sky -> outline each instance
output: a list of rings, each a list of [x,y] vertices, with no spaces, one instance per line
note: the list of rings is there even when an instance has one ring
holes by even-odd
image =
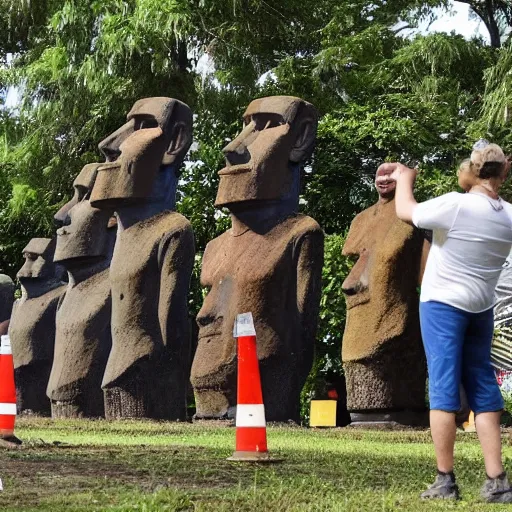
[[[449,33],[454,31],[468,38],[472,37],[474,35],[481,35],[487,40],[489,40],[488,34],[486,28],[482,23],[475,20],[471,20],[469,14],[469,6],[465,4],[454,0],[452,8],[452,16],[439,10],[439,19],[434,22],[430,27],[421,27],[420,31],[424,33],[433,32],[445,32]]]

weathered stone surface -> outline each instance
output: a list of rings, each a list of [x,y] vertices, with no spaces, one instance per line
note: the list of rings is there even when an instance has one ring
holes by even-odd
[[[8,275],[0,274],[0,335],[4,335],[8,333],[8,328],[14,301],[14,294],[15,286],[13,281]]]
[[[101,209],[114,209],[118,220],[118,234],[110,270],[112,297],[112,345],[102,385],[105,393],[105,412],[107,418],[145,417],[160,419],[184,419],[186,412],[186,400],[190,354],[189,322],[187,314],[188,291],[195,253],[193,234],[189,221],[174,211],[176,190],[180,167],[192,140],[192,114],[188,106],[172,98],[149,98],[137,101],[128,116],[127,123],[99,144],[108,161],[100,167],[91,197],[91,204]]]
[[[216,205],[227,207],[231,211],[232,228],[208,244],[203,257],[201,283],[210,289],[197,318],[199,329],[199,339],[190,377],[196,395],[196,418],[221,418],[233,415],[236,404],[236,343],[233,337],[233,326],[237,313],[251,312],[254,318],[266,416],[269,421],[299,420],[299,395],[311,367],[318,316],[323,258],[323,232],[314,220],[298,213],[300,167],[312,151],[316,134],[317,114],[313,106],[298,98],[278,96],[256,100],[250,104],[244,116],[244,129],[224,150],[227,166],[219,172],[220,180]]]
[[[399,220],[395,213],[394,193],[395,185],[378,174],[376,182],[380,197],[378,203],[357,215],[352,223],[343,250],[343,255],[358,258],[343,284],[347,307],[347,320],[343,340],[342,356],[347,382],[348,408],[350,412],[374,414],[378,411],[395,411],[412,410],[422,414],[425,409],[425,390],[426,366],[419,325],[419,300],[418,287],[428,245],[422,231]]]
[[[47,389],[47,394],[51,401],[52,417],[100,417],[104,415],[104,403],[101,385],[111,345],[111,295],[108,269],[112,256],[116,233],[115,226],[108,228],[112,211],[93,208],[90,204],[89,198],[96,176],[99,164],[89,164],[84,167],[74,182],[75,195],[55,216],[55,221],[61,225],[57,232],[57,242],[54,261],[59,262],[68,272],[69,281],[65,294],[60,301],[57,309],[55,350],[53,364]]]
[[[50,414],[50,403],[45,393],[53,359],[55,335],[55,319],[57,304],[65,289],[65,285],[60,279],[62,271],[53,262],[55,241],[50,239],[37,238],[31,240],[24,250],[25,263],[17,275],[22,287],[22,298],[15,301],[9,327],[14,363],[18,410],[21,412],[29,409],[36,413],[43,414]]]

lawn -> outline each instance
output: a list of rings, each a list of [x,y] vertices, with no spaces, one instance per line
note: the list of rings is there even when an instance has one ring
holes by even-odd
[[[18,420],[16,434],[24,440],[23,449],[11,451],[0,451],[0,475],[4,489],[0,494],[1,512],[22,511],[234,511],[431,511],[440,510],[477,511],[511,510],[510,506],[482,504],[477,493],[485,475],[476,436],[461,432],[458,437],[456,474],[462,491],[463,500],[457,503],[423,502],[417,496],[434,477],[433,454],[428,431],[369,431],[350,429],[314,430],[288,426],[273,426],[267,429],[271,454],[285,458],[282,463],[253,465],[225,461],[233,451],[235,429],[223,426],[129,421],[121,422],[91,421],[52,421],[48,419],[22,418]],[[507,469],[512,472],[512,441],[506,436],[504,452]]]

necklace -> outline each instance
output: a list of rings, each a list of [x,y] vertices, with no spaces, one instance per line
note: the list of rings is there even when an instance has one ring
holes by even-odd
[[[498,199],[499,197],[497,193],[490,187],[486,186],[483,184],[478,184],[477,186],[483,189],[490,194],[488,195],[494,199]]]
[[[502,202],[501,197],[497,196],[495,199],[487,194],[484,194],[480,192],[472,192],[484,197],[495,211],[499,211],[503,210],[503,206]],[[485,190],[485,187],[481,187],[484,188]]]
[[[500,198],[498,194],[491,188],[488,187],[483,184],[477,184],[476,187],[479,187],[485,190],[487,194],[485,194],[494,199],[500,200]]]

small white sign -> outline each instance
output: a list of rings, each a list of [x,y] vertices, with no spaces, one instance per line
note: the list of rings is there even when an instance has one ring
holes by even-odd
[[[0,479],[0,492],[3,491],[3,486],[1,478]]]
[[[11,355],[12,353],[11,344],[9,335],[2,335],[0,338],[0,355]]]
[[[241,336],[255,336],[256,334],[253,320],[252,313],[248,312],[248,313],[239,314],[236,319],[233,332],[233,337],[237,338]]]

